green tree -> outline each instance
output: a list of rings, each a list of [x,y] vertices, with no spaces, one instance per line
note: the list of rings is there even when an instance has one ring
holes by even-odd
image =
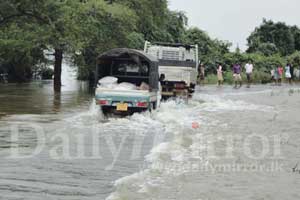
[[[165,24],[161,29],[160,29],[162,33],[162,37],[158,39],[157,40],[165,42],[175,43],[179,43],[183,42],[183,38],[186,31],[186,27],[188,22],[188,20],[186,16],[183,12],[171,11],[168,10],[167,13]]]
[[[130,8],[131,10],[135,12],[136,16],[138,16],[137,21],[137,32],[141,33],[143,34],[145,39],[151,41],[156,41],[161,38],[160,37],[161,29],[164,28],[168,12],[167,4],[167,0],[150,0],[152,1],[146,0],[113,0],[115,1],[110,1],[114,4],[118,4],[123,5]]]
[[[266,56],[269,56],[279,53],[279,51],[275,44],[271,43],[267,42],[269,43],[262,43],[258,44],[258,46],[256,52],[259,53],[260,53]]]
[[[299,31],[297,27],[291,27],[282,22],[274,23],[273,21],[264,19],[262,24],[258,27],[255,30],[248,38],[248,48],[247,52],[251,53],[256,52],[262,51],[262,48],[265,47],[270,50],[270,45],[265,45],[268,44],[274,44],[279,53],[284,56],[288,55],[292,53],[298,48],[300,47],[296,38],[299,39],[300,35]]]
[[[32,48],[37,46],[41,51],[46,50],[53,51],[54,59],[54,89],[60,92],[61,82],[61,76],[63,55],[68,54],[74,57],[78,55],[88,55],[93,62],[97,56],[95,52],[102,52],[107,49],[119,46],[125,46],[128,42],[128,34],[134,30],[135,24],[135,15],[128,8],[123,5],[115,5],[109,4],[102,0],[77,1],[71,0],[40,0],[33,3],[32,0],[25,0],[21,1],[15,0],[3,0],[0,5],[1,14],[0,19],[0,25],[7,27],[5,35],[16,30],[31,39],[26,44],[26,38],[18,42],[23,42],[26,47],[26,55],[29,55]],[[38,62],[38,57],[33,56],[32,59]],[[19,55],[23,55],[21,53],[15,52]],[[87,62],[82,62],[83,66]],[[13,38],[11,39],[17,39],[17,36]]]
[[[43,46],[35,41],[37,37],[38,39],[38,34],[36,32],[30,33],[22,31],[29,28],[34,30],[32,26],[27,24],[17,23],[19,24],[11,24],[6,26],[2,26],[0,32],[0,60],[3,60],[0,64],[0,73],[8,73],[10,80],[21,82],[27,81],[31,79],[33,71],[32,67],[40,65],[42,63],[46,63],[47,61],[44,56],[43,51]]]
[[[231,44],[227,42],[218,40],[213,40],[209,37],[207,33],[197,28],[189,28],[185,33],[183,37],[183,39],[184,43],[191,44],[197,44],[199,49],[199,58],[202,63],[206,65],[207,71],[209,73],[214,73],[216,70],[216,66],[218,62],[223,63],[224,63],[224,54],[228,53],[229,52],[229,48]]]
[[[93,21],[89,22],[88,30],[90,37],[89,41],[82,50],[82,55],[77,55],[73,57],[79,67],[79,79],[92,79],[95,62],[95,58],[101,53],[111,48],[122,47],[133,48],[143,50],[145,40],[153,41],[172,42],[182,42],[185,33],[187,22],[187,17],[181,12],[170,11],[167,7],[166,1],[156,0],[149,1],[143,0],[116,0],[112,1],[106,1],[110,5],[101,5],[106,9],[100,9],[101,12],[97,14]],[[118,11],[116,12],[110,11],[112,9]],[[112,15],[108,13],[114,13]],[[104,16],[110,16],[108,18]]]
[[[56,91],[60,91],[61,83],[61,72],[63,56],[64,52],[77,50],[80,46],[81,38],[82,33],[78,21],[79,19],[77,14],[80,10],[81,2],[66,0],[62,1],[52,0],[41,0],[32,2],[31,0],[25,0],[21,1],[15,0],[4,0],[4,3],[0,5],[1,11],[8,8],[8,11],[1,15],[2,23],[6,23],[16,24],[20,23],[25,24],[20,29],[24,33],[32,36],[34,41],[45,49],[50,49],[54,51],[54,88]]]
[[[81,26],[86,36],[85,41],[79,53],[80,54],[73,54],[73,59],[78,67],[78,79],[87,79],[92,80],[94,76],[93,75],[96,57],[100,54],[112,48],[126,47],[135,48],[142,48],[144,43],[143,33],[135,32],[136,28],[137,18],[134,12],[126,6],[120,4],[112,3],[107,4],[106,2],[94,0],[86,3],[84,7],[84,13],[89,13],[88,16],[82,17],[84,25]]]
[[[131,33],[127,36],[128,42],[128,48],[138,49],[142,50],[144,46],[145,41],[144,36],[143,34],[137,32],[133,32]]]
[[[295,43],[295,49],[298,51],[300,51],[300,29],[296,26],[292,26],[291,29],[291,31],[294,37]]]
[[[293,65],[293,66],[298,68],[300,65],[300,52],[298,51],[295,52],[289,56],[287,57],[287,61]]]

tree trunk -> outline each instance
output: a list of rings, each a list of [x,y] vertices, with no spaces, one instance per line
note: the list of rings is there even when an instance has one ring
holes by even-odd
[[[59,92],[61,91],[61,85],[62,87],[61,78],[62,65],[63,55],[63,50],[59,49],[55,49],[55,53],[54,54],[55,58],[54,71],[54,91]]]

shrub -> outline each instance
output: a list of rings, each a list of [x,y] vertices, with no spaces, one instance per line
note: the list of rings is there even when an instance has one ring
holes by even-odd
[[[226,71],[226,73],[225,71],[223,75],[224,81],[225,83],[232,84],[234,83],[234,79],[233,74],[231,71]]]
[[[295,52],[291,55],[287,57],[287,61],[290,63],[295,67],[299,67],[300,65],[300,52],[298,51]]]
[[[52,78],[54,74],[54,70],[52,68],[46,67],[44,68],[42,68],[41,71],[41,76],[43,80],[45,80],[52,79]]]
[[[207,76],[205,80],[205,83],[208,84],[217,84],[218,80],[216,75],[214,74],[211,74],[207,75]]]

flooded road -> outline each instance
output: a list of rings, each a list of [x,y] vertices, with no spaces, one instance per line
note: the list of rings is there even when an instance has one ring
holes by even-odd
[[[83,82],[71,81],[64,86],[60,95],[52,94],[52,83],[48,81],[21,85],[0,85],[0,199],[11,199],[38,200],[42,199],[77,200],[173,200],[274,199],[300,199],[300,87],[295,85],[278,87],[268,86],[254,86],[250,89],[244,88],[235,91],[230,85],[219,88],[208,86],[198,89],[192,100],[187,104],[177,101],[164,102],[160,109],[152,113],[136,114],[126,118],[115,118],[105,119],[93,101],[93,97]]]

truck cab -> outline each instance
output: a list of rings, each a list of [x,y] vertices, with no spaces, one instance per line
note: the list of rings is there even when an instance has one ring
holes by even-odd
[[[191,96],[194,91],[196,84],[197,80],[198,68],[198,46],[196,45],[175,44],[165,43],[151,43],[147,41],[145,43],[144,52],[151,55],[156,58],[157,58],[159,67],[160,80],[162,88],[162,97],[165,99],[172,97],[187,97]]]

